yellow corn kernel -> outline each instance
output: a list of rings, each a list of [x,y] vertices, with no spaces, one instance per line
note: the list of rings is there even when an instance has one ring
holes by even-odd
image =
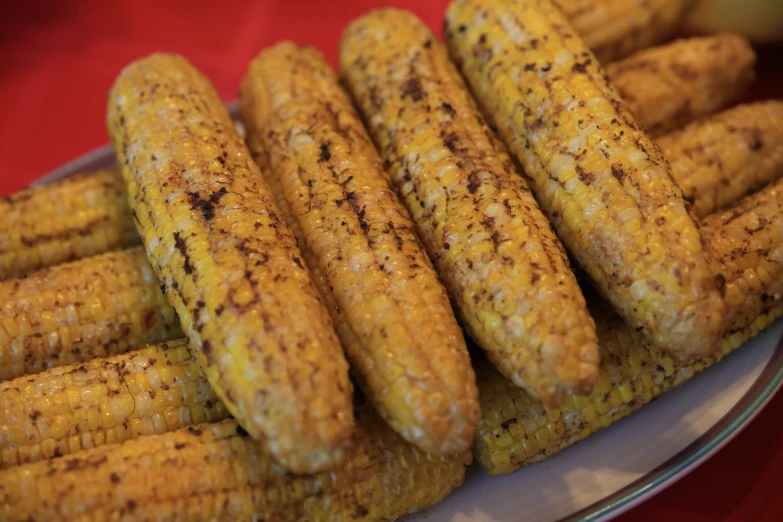
[[[393,186],[406,206],[469,334],[507,378],[553,406],[569,394],[588,392],[597,377],[597,349],[594,326],[562,246],[506,150],[486,124],[440,41],[412,12],[382,8],[351,22],[341,41],[340,62],[342,76],[388,166],[387,171]]]
[[[0,435],[0,449],[7,455],[12,451],[19,451],[20,458],[3,460],[31,462],[40,458],[51,458],[83,449],[82,441],[89,441],[89,447],[105,444],[122,442],[125,438],[176,430],[188,424],[180,420],[188,418],[196,422],[214,422],[225,418],[229,415],[201,372],[193,372],[190,350],[184,340],[168,344],[152,345],[137,351],[75,365],[53,368],[31,377],[24,377],[0,384],[0,426],[4,427]],[[169,424],[143,424],[158,414],[170,416]],[[152,386],[148,373],[163,368]],[[155,397],[146,408],[139,407],[143,397]],[[56,397],[69,397],[64,401],[51,401]],[[199,415],[190,415],[195,410]]]
[[[562,449],[629,414],[656,397],[690,379],[763,330],[783,314],[783,258],[777,252],[783,242],[781,217],[783,213],[783,180],[748,197],[733,208],[710,216],[703,221],[702,232],[728,284],[736,287],[752,267],[749,263],[764,264],[771,277],[757,280],[761,286],[754,291],[749,283],[744,294],[728,300],[727,331],[716,357],[699,359],[685,366],[677,366],[669,356],[647,342],[639,332],[625,323],[597,298],[589,301],[598,329],[601,358],[601,373],[596,387],[590,397],[572,396],[560,406],[559,415],[564,421],[562,431],[555,430],[555,436],[534,453],[509,453],[508,446],[501,447],[494,442],[508,434],[525,449],[530,440],[536,440],[529,431],[515,430],[516,423],[542,415],[541,408],[548,414],[550,410],[514,386],[488,365],[479,365],[478,380],[483,418],[479,421],[475,452],[480,463],[493,475],[506,474]],[[499,411],[497,397],[503,397],[502,404],[513,406]]]
[[[602,63],[620,59],[638,50],[656,45],[668,39],[686,17],[696,0],[554,0],[563,14],[579,35]]]
[[[678,131],[662,136],[656,140],[664,156],[671,165],[675,181],[681,187],[684,197],[692,203],[692,208],[697,217],[702,218],[779,179],[783,174],[783,101],[768,101],[739,106],[695,122]]]
[[[155,54],[133,62],[120,73],[109,93],[107,123],[146,252],[213,387],[246,429],[291,470],[312,472],[338,464],[350,437],[352,413],[348,367],[327,312],[281,212],[210,81],[183,58],[175,55]],[[329,406],[325,416],[310,409],[316,397]]]
[[[469,449],[479,414],[474,375],[462,332],[454,317],[447,295],[416,236],[410,219],[388,185],[380,159],[351,102],[324,58],[315,49],[284,42],[262,52],[252,63],[242,83],[240,102],[251,152],[262,160],[261,169],[299,244],[300,250],[326,303],[348,359],[372,402],[394,429],[421,450],[441,454],[451,454]]]
[[[57,522],[69,519],[75,514],[102,520],[133,516],[141,519],[234,520],[392,520],[437,503],[463,482],[468,455],[464,454],[449,458],[426,455],[403,441],[373,413],[365,408],[357,414],[357,423],[343,464],[335,471],[297,476],[280,467],[252,441],[234,421],[203,425],[129,441],[117,446],[96,447],[64,459],[56,459],[0,471],[0,483],[4,484],[4,515],[13,520],[37,519]],[[174,457],[178,466],[165,466]]]
[[[448,8],[444,30],[450,51],[483,109],[522,166],[539,203],[567,247],[614,309],[655,343],[683,361],[714,353],[719,344],[725,310],[711,262],[677,187],[671,180],[671,169],[651,140],[639,129],[627,107],[592,54],[574,32],[552,2],[539,0],[454,0]],[[650,258],[648,246],[661,245],[659,258]],[[525,64],[518,76],[510,73],[513,64]],[[638,220],[641,228],[631,233],[627,223]],[[572,184],[583,185],[584,191],[576,196]]]
[[[623,60],[606,65],[606,71],[640,126],[651,136],[656,137],[666,132],[683,126],[728,106],[745,92],[754,79],[755,54],[749,42],[741,35],[723,34],[699,38],[690,38],[642,51]]]
[[[42,268],[113,250],[123,249],[140,243],[127,202],[127,197],[120,173],[117,169],[107,169],[73,176],[45,185],[26,189],[5,198],[0,198],[0,229],[3,233],[0,237],[0,280],[22,277]]]
[[[140,248],[97,256],[39,271],[23,279],[0,281],[0,300],[4,305],[0,310],[0,324],[9,335],[4,341],[0,341],[0,381],[37,373],[49,368],[86,361],[102,355],[122,353],[148,344],[165,341],[182,336],[177,319],[157,284],[150,280],[151,269],[144,253]],[[113,302],[113,295],[131,291],[138,291],[138,297],[119,305]],[[85,312],[80,316],[76,311],[97,308],[100,301],[101,313],[97,315]],[[60,343],[50,343],[53,334],[61,339]],[[128,314],[135,314],[133,320],[129,320]],[[19,328],[20,323],[24,325],[25,332]]]

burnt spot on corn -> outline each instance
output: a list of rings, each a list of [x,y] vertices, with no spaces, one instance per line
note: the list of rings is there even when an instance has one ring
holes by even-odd
[[[456,144],[458,140],[458,136],[454,132],[443,135],[443,143],[452,153],[456,152]]]
[[[513,424],[515,424],[519,422],[517,418],[511,418],[501,423],[501,428],[504,430],[508,430],[509,427]]]
[[[320,152],[319,161],[323,162],[327,161],[331,158],[331,154],[329,151],[329,143],[322,143],[320,146]]]
[[[212,346],[210,341],[206,340],[202,342],[201,351],[204,356],[209,364],[213,364],[212,359]]]
[[[400,95],[402,100],[409,97],[415,102],[421,101],[424,97],[424,93],[420,82],[418,78],[410,78],[403,84]]]
[[[191,274],[193,270],[190,261],[185,242],[178,232],[174,232],[173,236],[175,241],[175,247],[180,253],[183,257],[183,267],[186,274]]]
[[[207,199],[203,199],[198,192],[188,192],[188,196],[191,210],[199,210],[204,220],[209,221],[214,217],[215,204],[213,202],[211,197],[218,193],[211,194]]]
[[[220,200],[227,192],[227,191],[226,187],[221,187],[219,190],[211,194],[209,198],[211,203],[213,204],[217,204]],[[224,161],[225,161],[224,157],[219,157]]]
[[[578,177],[581,182],[589,185],[595,181],[595,175],[593,172],[589,172],[579,165],[575,165],[575,169],[578,175]]]

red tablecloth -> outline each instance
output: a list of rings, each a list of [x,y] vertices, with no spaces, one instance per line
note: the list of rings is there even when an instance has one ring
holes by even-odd
[[[238,82],[248,62],[261,48],[284,38],[317,46],[335,63],[338,41],[345,23],[373,6],[391,2],[352,0],[318,0],[243,2],[184,1],[152,2],[130,1],[25,0],[5,3],[0,21],[0,196],[13,192],[72,158],[108,142],[104,123],[105,93],[124,64],[153,51],[181,52],[210,77],[225,100],[236,98]],[[694,522],[737,521],[783,522],[783,393],[778,395],[746,430],[708,462],[675,485],[618,519],[624,521],[688,520]],[[780,96],[779,52],[761,58],[763,86],[755,92],[757,97]],[[445,0],[422,2],[396,0],[395,5],[412,9],[439,31]]]

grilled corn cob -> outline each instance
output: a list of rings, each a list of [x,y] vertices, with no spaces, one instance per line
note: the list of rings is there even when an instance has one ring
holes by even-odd
[[[264,51],[252,63],[242,83],[240,102],[251,152],[260,159],[265,177],[289,223],[330,311],[348,359],[378,410],[398,433],[424,451],[448,455],[470,448],[479,416],[475,378],[461,329],[456,322],[447,295],[414,232],[413,224],[389,187],[378,155],[360,120],[326,60],[315,50],[286,42]]]
[[[182,336],[176,314],[163,295],[143,250],[136,248],[92,257],[42,270],[22,279],[0,281],[0,380],[6,380],[42,371],[47,368],[87,361],[96,357],[120,353],[152,343],[175,339]]]
[[[625,319],[660,346],[682,360],[715,352],[719,343],[725,308],[717,287],[716,274],[692,217],[688,214],[680,191],[671,180],[671,169],[652,142],[639,130],[626,106],[595,60],[550,0],[457,0],[449,6],[444,32],[454,55],[478,98],[521,163],[542,208],[554,224],[559,236],[599,289]]]
[[[434,457],[421,452],[403,441],[373,413],[361,407],[357,412],[357,424],[345,462],[337,471],[298,476],[287,472],[259,450],[234,421],[202,425],[164,434],[93,449],[71,456],[27,465],[0,472],[0,519],[10,521],[34,520],[58,521],[77,516],[83,521],[124,520],[208,520],[265,521],[390,520],[437,503],[464,481],[466,457]]]
[[[296,472],[315,471],[337,464],[350,437],[352,417],[352,390],[346,362],[328,314],[297,247],[270,192],[209,80],[178,55],[155,54],[126,66],[110,91],[107,123],[123,172],[136,224],[153,265],[211,384],[237,420],[285,466]]]
[[[493,475],[507,474],[522,466],[539,461],[631,413],[654,398],[686,381],[762,331],[783,313],[783,181],[742,201],[737,207],[709,217],[704,222],[703,232],[720,264],[727,282],[726,299],[728,305],[727,330],[719,350],[714,357],[699,359],[685,366],[678,366],[671,357],[648,344],[642,336],[613,313],[597,299],[590,301],[598,329],[602,361],[598,385],[589,397],[568,397],[558,409],[548,408],[516,388],[487,365],[477,367],[483,418],[479,423],[475,452],[482,465]]]
[[[172,431],[189,425],[222,420],[228,416],[227,410],[208,383],[184,340],[163,344],[151,345],[135,352],[98,359],[82,364],[52,369],[32,377],[23,377],[0,384],[0,468],[66,455],[84,449],[147,435]]]
[[[24,276],[38,269],[92,255],[133,246],[139,242],[126,201],[127,196],[119,172],[114,168],[72,176],[43,186],[26,189],[0,200],[0,280]]]
[[[783,210],[783,179],[744,199],[732,208],[708,216],[703,222],[703,234],[721,265],[726,284],[725,298],[728,311],[725,323],[726,333],[732,341],[732,347],[742,342],[742,332],[752,327],[756,318],[773,312],[780,307],[783,300]]]
[[[555,0],[568,21],[600,61],[604,63],[623,58],[634,52],[660,43],[666,40],[686,17],[696,0]]]
[[[674,179],[683,192],[684,197],[691,202],[694,213],[699,217],[703,217],[776,180],[783,175],[783,101],[769,101],[740,106],[693,123],[683,129],[656,139],[663,155],[672,166]]]
[[[606,66],[606,72],[622,97],[627,103],[638,124],[646,130],[649,135],[655,137],[723,108],[739,98],[755,78],[754,68],[756,56],[748,41],[742,36],[731,34],[723,34],[706,37],[681,40],[662,46],[643,51],[625,59]]]
[[[554,405],[566,394],[588,392],[597,376],[597,343],[594,326],[564,250],[504,148],[484,122],[443,48],[428,28],[411,13],[393,9],[377,10],[353,22],[345,31],[341,47],[341,68],[345,79],[385,159],[391,180],[407,207],[467,330],[504,374],[531,393]]]

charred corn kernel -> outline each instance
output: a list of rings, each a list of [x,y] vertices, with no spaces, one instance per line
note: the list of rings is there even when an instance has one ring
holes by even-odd
[[[0,281],[0,381],[40,372],[47,368],[87,361],[94,358],[123,352],[149,344],[175,339],[182,336],[176,314],[163,295],[143,250],[138,248],[100,255],[38,271],[25,278]]]
[[[606,72],[633,114],[638,124],[654,137],[722,109],[738,99],[752,82],[755,76],[754,68],[756,56],[749,42],[742,36],[731,34],[723,34],[706,37],[686,39],[643,51],[617,62],[606,65]]]
[[[413,224],[387,183],[381,161],[366,130],[326,60],[316,50],[285,42],[264,51],[252,62],[242,84],[240,102],[251,152],[259,158],[268,184],[286,215],[305,259],[326,302],[347,357],[376,408],[397,432],[422,450],[444,455],[467,450],[471,445],[479,415],[475,379],[464,338],[449,303],[448,296],[413,230]]]
[[[357,412],[358,421],[344,463],[335,471],[300,476],[288,472],[263,453],[233,420],[199,426],[88,450],[68,457],[29,464],[0,472],[0,481],[3,485],[3,501],[0,505],[0,519],[11,521],[31,520],[68,521],[77,513],[81,521],[126,520],[283,520],[288,521],[333,520],[390,520],[436,504],[463,482],[469,453],[453,457],[437,457],[421,452],[405,442],[376,415],[365,408]]]
[[[725,310],[709,254],[671,176],[671,169],[647,136],[636,126],[628,109],[593,57],[550,0],[455,0],[448,9],[444,34],[473,91],[522,165],[541,206],[555,226],[558,234],[601,292],[633,327],[641,328],[654,343],[684,361],[699,355],[714,353],[719,343]]]
[[[0,450],[2,454],[1,468],[60,456],[107,443],[114,443],[141,436],[175,430],[194,423],[218,421],[228,417],[228,412],[206,380],[185,341],[154,345],[126,354],[97,359],[81,364],[50,369],[33,377],[23,377],[0,384]],[[54,397],[63,392],[72,399],[58,404]],[[154,422],[161,416],[168,418],[168,423]],[[103,418],[99,425],[93,421],[99,416]],[[96,437],[99,430],[102,438]]]
[[[123,173],[140,235],[155,269],[208,378],[230,411],[282,464],[294,471],[315,471],[338,463],[349,440],[352,420],[351,391],[347,365],[326,310],[292,236],[270,192],[209,80],[178,55],[156,54],[132,63],[121,72],[109,94],[107,122]]]
[[[691,202],[694,213],[699,217],[703,217],[736,201],[740,198],[783,176],[783,101],[768,101],[739,106],[695,122],[680,130],[656,139],[663,155],[671,165],[675,181],[682,189],[684,197]]]
[[[696,0],[555,0],[568,21],[591,50],[602,63],[620,59],[634,52],[660,43],[668,39],[685,18]]]
[[[130,210],[127,204],[127,196],[120,173],[114,168],[75,175],[46,185],[23,190],[13,195],[0,199],[0,237],[0,280],[24,276],[38,269],[113,250],[121,249],[138,244],[139,240],[133,225]]]
[[[589,301],[597,325],[601,352],[601,375],[591,397],[567,397],[559,409],[559,417],[564,420],[565,430],[542,445],[533,445],[530,450],[511,454],[505,448],[520,443],[523,449],[531,435],[511,430],[512,425],[545,424],[554,428],[555,424],[545,415],[548,409],[509,382],[485,361],[476,366],[483,417],[479,423],[474,452],[491,475],[508,474],[522,466],[539,461],[629,414],[656,397],[690,379],[763,330],[783,314],[783,187],[783,180],[741,201],[736,207],[708,217],[704,222],[703,233],[721,267],[721,271],[726,280],[728,313],[726,320],[727,328],[719,351],[712,357],[698,359],[685,366],[678,366],[669,355],[648,343],[639,333],[625,323],[597,298]],[[756,270],[763,265],[772,277],[756,291],[749,289],[733,294],[732,289],[741,287],[751,269]],[[502,445],[495,441],[507,436],[513,439],[510,443],[505,438]]]
[[[550,404],[557,404],[565,394],[589,392],[597,376],[597,347],[594,326],[564,250],[505,149],[485,123],[442,46],[427,27],[411,13],[393,9],[377,10],[351,23],[343,37],[340,60],[343,75],[385,159],[391,181],[407,207],[466,328],[500,370],[514,382]]]
[[[687,371],[673,371],[667,376],[662,363],[667,362],[674,366],[669,356],[648,344],[643,338],[608,309],[593,310],[598,328],[602,357],[601,374],[615,374],[613,382],[616,387],[606,395],[593,391],[592,402],[585,406],[578,406],[574,397],[566,398],[560,408],[565,427],[561,433],[544,441],[539,437],[531,439],[529,434],[513,434],[511,427],[532,417],[534,422],[543,419],[554,430],[558,424],[547,420],[531,406],[539,403],[507,380],[487,363],[477,368],[481,405],[485,418],[479,422],[474,452],[481,465],[493,476],[511,473],[520,467],[540,461],[622,418],[663,393],[683,383],[727,354],[768,326],[783,314],[783,308],[779,306],[759,316],[760,324],[735,335],[726,337],[715,357],[699,359],[686,367]],[[516,411],[501,419],[500,428],[488,425],[488,417],[495,408],[496,396],[513,394]],[[655,363],[648,366],[639,374],[633,374],[627,363],[628,354],[640,350],[651,355]],[[512,437],[511,447],[516,445],[524,450],[511,453],[505,449],[510,446],[498,444],[498,439]],[[654,379],[660,384],[647,391],[635,383]],[[484,436],[491,429],[490,437]]]
[[[783,179],[747,197],[734,207],[709,216],[703,222],[703,234],[711,246],[715,256],[719,260],[726,283],[725,297],[728,310],[725,326],[728,336],[752,327],[757,318],[767,315],[781,306],[783,299],[783,207]],[[763,279],[758,277],[759,272],[766,274]]]

